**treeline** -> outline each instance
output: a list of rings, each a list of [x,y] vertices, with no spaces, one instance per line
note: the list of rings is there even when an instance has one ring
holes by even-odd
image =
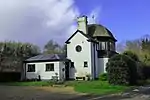
[[[138,39],[133,40],[129,40],[124,43],[118,43],[117,47],[118,51],[122,52],[121,53],[125,51],[131,51],[137,55],[140,61],[147,65],[148,66],[150,66],[150,35],[144,35],[144,36]]]
[[[22,62],[24,60],[28,58],[36,55],[40,53],[40,50],[38,46],[28,43],[14,42],[10,41],[6,41],[4,42],[0,42],[0,72],[6,71],[11,72],[11,71],[18,72],[21,70]]]
[[[134,40],[126,41],[125,45],[121,45],[123,46],[123,49],[121,53],[114,56],[110,58],[107,64],[106,71],[107,69],[108,79],[109,83],[113,84],[126,85],[132,85],[139,84],[141,82],[143,83],[140,85],[146,84],[146,82],[149,78],[150,80],[150,38],[147,34],[146,36],[139,39]]]
[[[40,54],[45,53],[43,54],[59,53],[64,53],[65,51],[65,46],[62,46],[52,40],[51,40],[44,46],[44,50],[42,50],[36,45],[29,43],[23,43],[19,42],[9,41],[0,42],[0,72],[20,72],[22,67],[22,62],[26,59],[37,55]],[[44,52],[41,52],[42,51]]]

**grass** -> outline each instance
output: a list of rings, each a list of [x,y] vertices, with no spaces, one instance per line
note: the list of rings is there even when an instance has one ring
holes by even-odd
[[[36,81],[32,82],[13,82],[1,83],[2,85],[13,86],[50,86],[52,83],[48,81]]]
[[[118,93],[123,92],[128,89],[132,87],[126,86],[115,86],[117,85],[113,86],[115,85],[110,85],[108,82],[104,81],[73,81],[71,82],[65,83],[69,86],[73,86],[75,90],[75,91],[84,93],[97,94],[105,94]]]
[[[111,85],[109,83],[105,81],[66,81],[63,85],[74,87],[74,90],[77,92],[85,93],[96,94],[108,94],[115,93],[119,93],[131,88],[132,87],[127,86],[123,86]],[[14,86],[49,86],[53,84],[52,82],[46,81],[36,81],[34,82],[17,82],[3,83],[3,85]]]

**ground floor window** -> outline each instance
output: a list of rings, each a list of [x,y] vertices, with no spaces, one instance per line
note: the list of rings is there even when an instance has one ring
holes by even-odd
[[[86,60],[84,63],[84,67],[88,67],[88,62]]]
[[[46,71],[54,71],[54,64],[53,63],[51,64],[46,64]]]
[[[35,72],[35,64],[28,64],[28,68],[27,72]]]
[[[74,68],[74,62],[71,62],[71,68]]]

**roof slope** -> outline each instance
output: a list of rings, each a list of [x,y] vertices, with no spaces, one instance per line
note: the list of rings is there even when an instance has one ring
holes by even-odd
[[[38,62],[51,61],[62,61],[67,60],[65,55],[61,54],[40,54],[42,55],[38,55],[30,58],[24,61],[27,62]]]
[[[111,32],[105,27],[101,25],[97,24],[89,24],[88,27],[88,34],[86,34],[79,30],[78,30],[64,43],[69,43],[69,40],[73,38],[71,37],[74,37],[77,33],[78,32],[79,32],[83,35],[89,39],[89,41],[97,42],[94,38],[94,37],[109,38],[115,40],[113,41],[117,41]]]
[[[97,24],[91,24],[89,25],[88,26],[88,35],[91,37],[98,37],[96,36],[101,37],[108,37],[116,40],[111,32],[105,27],[101,25]]]

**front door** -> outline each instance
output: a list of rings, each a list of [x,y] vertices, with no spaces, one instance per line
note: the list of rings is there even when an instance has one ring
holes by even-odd
[[[70,62],[65,62],[65,72],[66,80],[69,80],[69,69],[70,65],[69,67]]]

